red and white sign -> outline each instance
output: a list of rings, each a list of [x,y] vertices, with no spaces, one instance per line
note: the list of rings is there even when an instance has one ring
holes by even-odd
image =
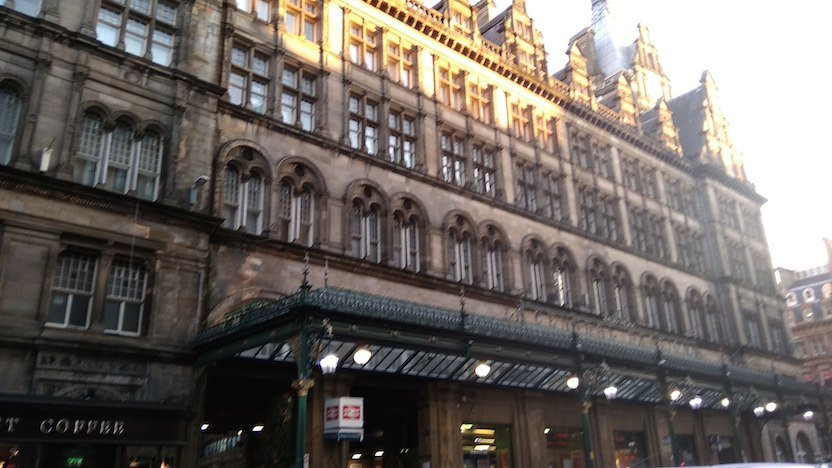
[[[337,398],[326,399],[324,413],[325,418],[324,425],[324,430],[357,429],[363,428],[364,417],[363,404],[363,398],[357,397],[341,397]]]

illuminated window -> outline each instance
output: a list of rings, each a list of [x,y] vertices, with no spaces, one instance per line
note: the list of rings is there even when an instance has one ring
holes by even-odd
[[[471,116],[476,119],[488,124],[492,123],[492,109],[491,105],[492,95],[492,91],[490,86],[482,86],[475,83],[470,83],[468,95],[469,103],[468,110]]]
[[[173,53],[177,12],[177,4],[161,0],[129,0],[115,1],[104,1],[98,12],[96,35],[97,40],[106,45],[113,47],[123,47],[124,51],[132,55],[147,58],[159,65],[170,66],[173,57]]]
[[[371,25],[358,23],[354,21],[350,23],[349,32],[349,43],[348,52],[349,60],[353,63],[362,66],[368,70],[373,71],[378,71],[379,65],[379,33],[376,27]]]
[[[362,95],[354,93],[350,95],[348,104],[350,116],[348,124],[348,136],[350,146],[354,149],[361,150],[371,155],[378,155],[379,121],[379,103]]]
[[[286,0],[285,5],[284,23],[287,33],[304,37],[307,40],[314,42],[317,41],[319,24],[319,2],[316,0]]]
[[[442,179],[446,182],[452,183],[461,187],[465,186],[467,180],[466,159],[463,139],[458,135],[446,132],[441,135],[440,139]]]
[[[316,105],[316,79],[315,75],[287,65],[282,71],[281,80],[282,89],[281,94],[281,118],[285,123],[297,126],[306,131],[314,131],[316,123],[315,111]]]
[[[239,10],[254,14],[256,18],[262,21],[270,21],[270,0],[236,0],[236,5]]]
[[[392,81],[400,83],[403,87],[410,88],[415,85],[414,72],[415,46],[406,46],[398,42],[388,41],[387,48],[387,70]]]
[[[446,67],[439,67],[438,80],[438,98],[441,103],[455,110],[461,110],[464,103],[464,97],[463,99],[464,90],[462,83],[463,78],[461,72],[454,72]]]
[[[228,91],[229,101],[232,104],[249,108],[256,112],[263,113],[267,110],[269,79],[269,56],[264,53],[258,52],[255,48],[236,43],[232,46],[230,58],[231,65],[229,73]]]

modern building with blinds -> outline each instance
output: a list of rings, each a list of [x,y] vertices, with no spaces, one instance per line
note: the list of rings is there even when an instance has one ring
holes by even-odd
[[[763,198],[748,180],[719,106],[715,79],[705,71],[697,88],[673,94],[646,26],[616,24],[612,1],[592,0],[593,22],[566,43],[567,67],[552,70],[538,25],[518,0],[499,10],[493,1],[444,0],[433,6],[410,0],[0,0],[0,461],[23,467],[302,467],[453,467],[646,467],[751,460],[821,460],[826,452],[826,393],[799,378],[801,368],[791,352],[760,217]],[[361,427],[331,426],[348,416]]]

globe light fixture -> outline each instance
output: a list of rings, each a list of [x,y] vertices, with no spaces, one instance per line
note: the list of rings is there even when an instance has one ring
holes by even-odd
[[[731,402],[729,398],[725,397],[721,400],[720,404],[721,402],[722,407],[726,408],[729,407]]]
[[[617,394],[618,390],[615,386],[611,385],[602,390],[605,396],[608,400],[616,399],[615,398]]]
[[[264,425],[260,424],[257,424],[252,427],[251,431],[257,433],[262,432],[264,428]]]
[[[703,403],[703,399],[699,396],[695,396],[689,400],[689,406],[694,410],[700,409]]]
[[[330,353],[322,358],[319,363],[321,370],[323,374],[331,374],[335,372],[338,366],[339,358],[336,354]]]
[[[208,423],[202,423],[200,427],[200,431],[203,432],[207,431],[210,427],[210,424]]]
[[[484,361],[480,361],[475,368],[474,371],[477,377],[484,378],[488,376],[491,370],[491,366]]]
[[[765,406],[765,410],[770,413],[776,411],[776,410],[778,406],[776,402],[772,401],[769,401]]]
[[[808,422],[812,420],[814,416],[814,412],[811,410],[806,410],[803,414],[803,419]]]
[[[580,385],[580,378],[575,375],[571,375],[566,381],[566,385],[569,389],[573,390],[577,389]]]
[[[353,359],[355,363],[362,366],[368,363],[372,356],[372,352],[365,346],[362,346],[353,353]]]
[[[765,408],[761,406],[758,406],[753,409],[753,413],[758,417],[760,417],[764,415],[765,413]]]
[[[677,389],[673,389],[670,393],[670,397],[671,401],[677,401],[681,398],[682,394],[682,392],[681,391]]]

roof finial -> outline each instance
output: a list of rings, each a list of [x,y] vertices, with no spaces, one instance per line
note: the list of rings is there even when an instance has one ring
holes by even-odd
[[[310,258],[307,250],[304,255],[303,262],[304,260],[303,274],[303,278],[300,287],[301,292],[307,292],[311,289],[312,285],[308,282],[309,270],[309,262]]]

